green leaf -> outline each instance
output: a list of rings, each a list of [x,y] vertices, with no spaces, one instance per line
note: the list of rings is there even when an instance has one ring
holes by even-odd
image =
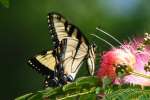
[[[102,88],[98,87],[96,88],[96,92],[94,93],[99,94],[101,89]]]
[[[89,85],[96,86],[98,85],[98,78],[95,76],[90,76],[86,77],[82,77],[77,79],[76,82],[77,86],[81,86],[87,84]]]
[[[73,94],[69,94],[63,97],[59,98],[59,100],[69,100],[72,99],[70,100],[74,99],[72,100],[76,99],[74,100],[80,99],[78,100],[83,100],[85,99],[81,99],[79,98],[83,96],[83,98],[85,94],[86,95],[94,94],[95,93],[95,89],[97,88],[93,87],[91,88],[87,91],[86,89],[86,91],[78,92]],[[85,100],[87,100],[86,98]],[[90,100],[90,99],[87,99],[89,100]],[[96,96],[96,95],[95,94],[95,96]],[[91,97],[88,97],[89,98]],[[86,96],[86,97],[87,97],[87,96]]]
[[[107,78],[107,77],[103,79],[103,84],[104,84],[108,87],[106,88],[100,87],[99,84],[99,79],[98,81],[97,77],[89,76],[87,77],[82,77],[78,79],[74,82],[67,84],[62,87],[50,88],[33,93],[30,93],[23,96],[21,96],[15,99],[16,100],[42,100],[40,99],[49,100],[57,100],[55,99],[64,100],[74,100],[78,99],[83,100],[96,100],[98,96],[104,100],[150,100],[150,87],[146,87],[143,89],[138,85],[125,84],[123,85],[111,85],[111,80]],[[103,96],[100,96],[101,95]]]
[[[96,90],[96,86],[98,86],[98,78],[93,76],[90,76],[86,77],[82,77],[78,79],[74,82],[70,83],[67,84],[62,87],[51,88],[47,88],[45,89],[32,94],[28,99],[33,100],[35,100],[39,98],[42,99],[59,99],[57,98],[64,100],[69,98],[69,100],[72,98],[72,99],[77,98],[79,97],[77,96],[81,96],[90,94],[94,94],[97,95],[95,94]],[[27,95],[24,95],[24,99],[26,96]]]
[[[140,95],[138,99],[141,100],[150,100],[150,94],[142,94],[144,95]]]
[[[43,95],[43,97],[49,97],[60,93],[64,93],[62,91],[62,87],[57,87],[53,89],[51,88],[44,90]]]
[[[87,94],[80,96],[80,100],[96,100],[96,94],[92,93],[93,94]]]
[[[43,98],[41,93],[37,93],[33,95],[26,100],[42,100]]]
[[[137,87],[128,87],[125,89],[121,89],[117,88],[119,89],[110,93],[109,94],[105,93],[106,94],[104,98],[106,100],[150,100],[150,90],[144,90],[140,89]]]
[[[105,76],[102,80],[103,87],[104,89],[110,86],[110,85],[112,81],[109,77]]]
[[[62,90],[64,91],[64,92],[69,90],[76,89],[76,87],[77,89],[76,82],[72,82],[74,83],[69,83],[63,86]]]
[[[0,3],[7,8],[9,8],[10,3],[9,0],[0,0]]]
[[[16,98],[15,100],[26,100],[26,98],[31,97],[29,96],[33,95],[33,93],[29,93],[27,94],[26,94],[22,96]]]

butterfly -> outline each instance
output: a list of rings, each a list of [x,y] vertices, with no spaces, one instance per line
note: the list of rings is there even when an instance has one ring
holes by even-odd
[[[94,75],[95,65],[95,57],[96,45],[94,44],[90,44],[82,32],[74,25],[68,22],[62,15],[58,13],[53,12],[48,14],[48,25],[50,36],[52,40],[53,48],[52,50],[45,51],[36,55],[28,60],[28,64],[32,66],[32,68],[36,70],[38,72],[46,76],[45,82],[44,83],[45,87],[52,86],[57,86],[65,84],[74,80],[83,62],[86,60],[88,65],[88,70],[90,74],[90,75]]]

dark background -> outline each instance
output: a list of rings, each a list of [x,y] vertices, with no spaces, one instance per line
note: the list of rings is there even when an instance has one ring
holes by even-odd
[[[32,92],[38,90],[42,88],[43,77],[39,74],[31,69],[26,63],[26,59],[45,49],[51,49],[51,42],[50,38],[48,34],[47,21],[47,14],[52,11],[61,13],[71,22],[78,26],[90,41],[95,41],[98,46],[97,53],[110,49],[108,45],[94,37],[92,37],[88,34],[94,33],[100,36],[108,41],[114,45],[117,46],[116,42],[107,36],[102,33],[96,31],[96,26],[101,26],[103,30],[104,30],[111,34],[117,38],[121,41],[128,40],[134,36],[141,35],[146,32],[150,32],[150,1],[148,0],[87,0],[28,0],[10,0],[10,6],[11,7],[7,8],[0,4],[0,68],[0,100],[7,100],[12,99],[25,93]]]

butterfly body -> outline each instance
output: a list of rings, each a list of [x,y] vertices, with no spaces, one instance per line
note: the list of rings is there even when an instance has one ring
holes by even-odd
[[[94,64],[95,56],[95,45],[90,45],[87,39],[77,27],[69,23],[64,17],[57,13],[49,13],[48,16],[48,26],[50,35],[53,42],[53,49],[45,52],[44,54],[39,54],[30,59],[29,60],[29,64],[37,71],[41,73],[46,76],[45,85],[46,86],[61,85],[65,84],[74,80],[77,73],[81,66],[83,62],[83,61],[87,60],[88,64],[89,71],[92,76],[94,74],[95,62]]]

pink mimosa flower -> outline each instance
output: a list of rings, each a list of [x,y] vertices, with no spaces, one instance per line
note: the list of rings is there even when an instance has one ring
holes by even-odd
[[[113,48],[112,50],[105,52],[102,56],[102,60],[100,62],[100,67],[98,71],[97,72],[97,76],[103,78],[105,76],[107,76],[112,79],[114,84],[122,84],[127,83],[140,85],[145,86],[150,86],[150,71],[146,71],[145,68],[144,70],[146,63],[147,65],[150,60],[150,48],[147,46],[144,47],[144,49],[139,51],[138,49],[141,44],[144,41],[141,39],[135,39],[135,40],[128,43],[124,43],[124,44],[117,48]],[[117,76],[116,70],[118,66],[116,65],[125,65],[131,69],[129,73],[125,75],[121,78]]]

